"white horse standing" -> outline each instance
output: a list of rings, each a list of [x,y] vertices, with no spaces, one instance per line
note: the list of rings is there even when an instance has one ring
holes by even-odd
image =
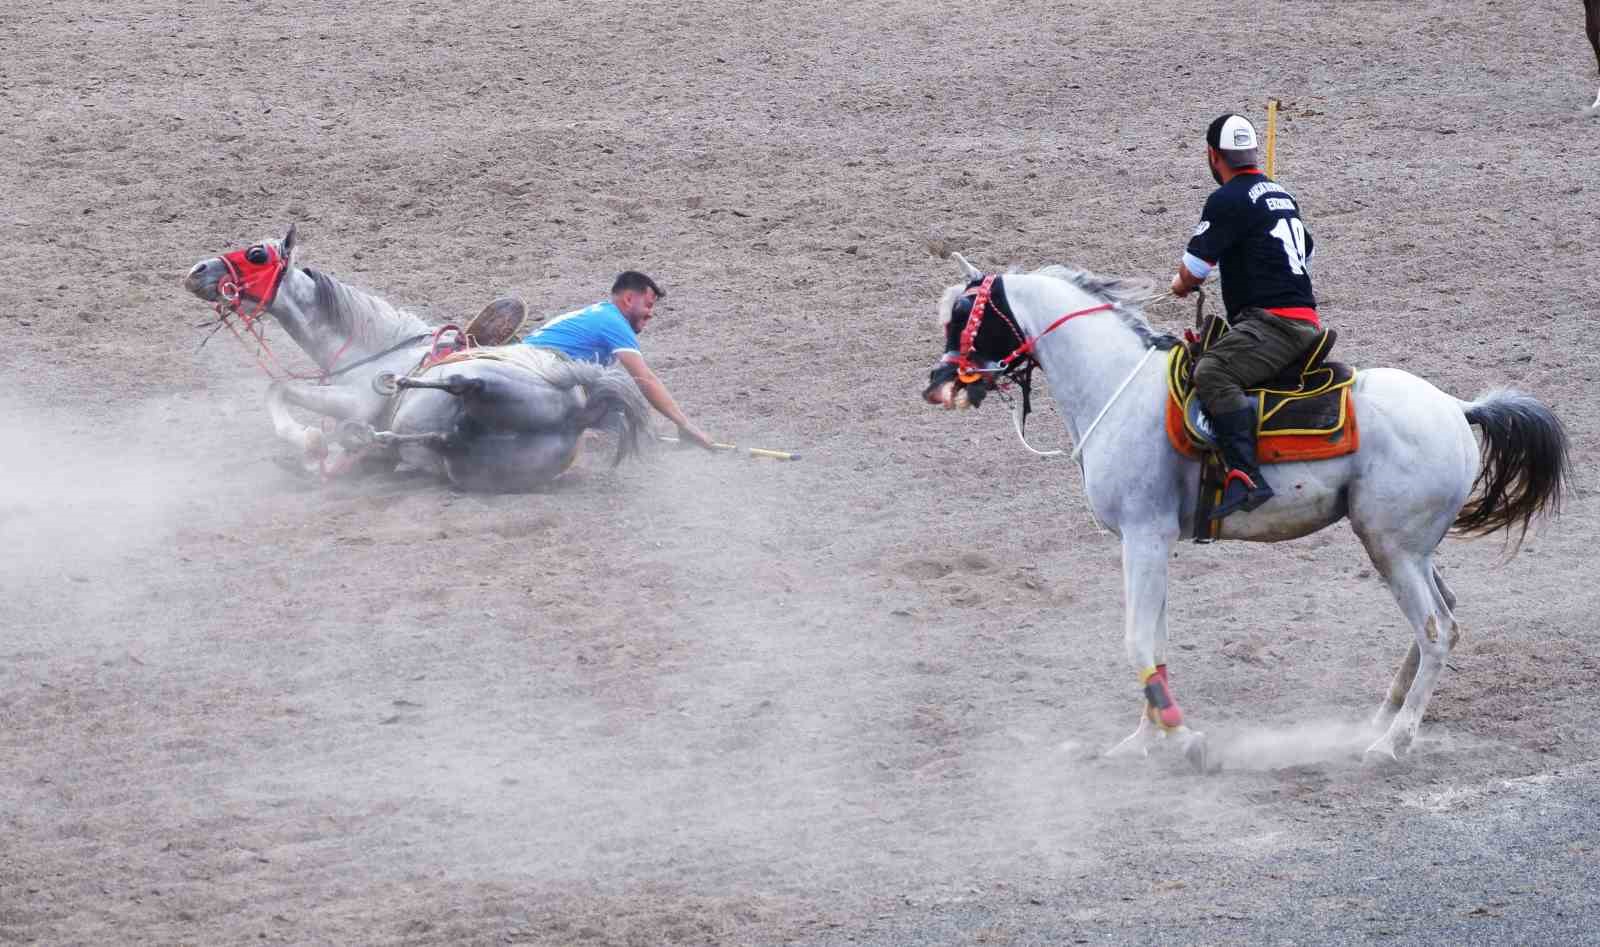
[[[1464,403],[1403,370],[1380,368],[1360,371],[1352,394],[1361,432],[1358,452],[1317,462],[1273,464],[1267,472],[1278,497],[1254,511],[1234,513],[1222,521],[1220,538],[1272,542],[1308,535],[1347,517],[1413,630],[1413,641],[1372,721],[1379,734],[1366,756],[1395,758],[1414,738],[1446,658],[1459,637],[1454,597],[1434,566],[1435,549],[1451,529],[1478,534],[1527,525],[1538,513],[1558,510],[1567,468],[1565,431],[1552,413],[1529,395],[1500,390]],[[1127,656],[1144,683],[1157,673],[1166,689],[1168,564],[1178,537],[1194,527],[1201,465],[1172,449],[1162,423],[1168,395],[1164,358],[1149,357],[1164,345],[1132,303],[1129,285],[1065,267],[1047,267],[1035,273],[1001,276],[1014,320],[991,319],[989,328],[967,339],[968,355],[993,365],[1027,340],[1077,445],[1088,500],[1098,520],[1122,539]],[[925,399],[956,408],[975,392],[951,370],[961,351],[963,325],[950,317],[967,283],[947,289],[939,307],[947,332],[947,355],[933,371]],[[1205,739],[1185,726],[1174,700],[1165,713],[1148,701],[1136,730],[1113,751],[1145,752],[1151,740],[1170,732],[1181,738],[1192,761],[1204,765]],[[1470,428],[1475,424],[1484,432],[1483,456]],[[1050,331],[1060,316],[1083,313]],[[971,279],[984,275],[961,259]]]

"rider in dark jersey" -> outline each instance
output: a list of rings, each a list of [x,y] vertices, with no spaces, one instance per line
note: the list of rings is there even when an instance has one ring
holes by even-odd
[[[1258,169],[1256,130],[1243,116],[1228,114],[1216,118],[1207,129],[1207,154],[1212,176],[1221,186],[1211,194],[1172,283],[1173,294],[1181,298],[1203,283],[1213,270],[1219,271],[1224,305],[1231,330],[1197,361],[1194,374],[1195,388],[1214,427],[1221,452],[1229,468],[1223,498],[1211,516],[1217,520],[1239,509],[1253,510],[1274,496],[1256,464],[1256,405],[1243,389],[1267,382],[1296,361],[1317,340],[1321,330],[1309,273],[1313,242],[1292,195]]]

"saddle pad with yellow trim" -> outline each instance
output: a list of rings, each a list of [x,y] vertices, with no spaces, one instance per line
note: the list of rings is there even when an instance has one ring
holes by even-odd
[[[1322,361],[1318,352],[1302,363],[1316,366],[1300,376],[1299,388],[1289,389],[1285,379],[1274,379],[1274,386],[1246,390],[1256,400],[1258,415],[1258,459],[1265,463],[1320,460],[1352,453],[1359,449],[1359,434],[1351,393],[1357,372],[1349,365]],[[1173,447],[1186,456],[1198,458],[1216,449],[1191,381],[1193,357],[1185,346],[1170,350],[1167,375],[1170,394],[1165,426]]]

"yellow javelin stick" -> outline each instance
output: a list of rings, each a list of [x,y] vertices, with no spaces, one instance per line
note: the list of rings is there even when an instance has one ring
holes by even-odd
[[[1265,159],[1267,177],[1275,177],[1275,152],[1277,113],[1280,102],[1276,99],[1268,99],[1267,106]]]
[[[751,456],[776,460],[791,461],[797,461],[802,458],[800,453],[748,447],[742,448],[733,444],[713,442],[713,449],[720,451],[734,451],[743,450]],[[666,443],[680,444],[685,443],[676,437],[661,435],[658,439]]]

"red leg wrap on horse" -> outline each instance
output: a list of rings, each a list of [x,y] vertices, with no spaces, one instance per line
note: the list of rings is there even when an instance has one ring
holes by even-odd
[[[1183,712],[1172,694],[1165,665],[1158,665],[1155,673],[1148,678],[1144,687],[1151,719],[1168,729],[1179,727],[1183,722]]]

